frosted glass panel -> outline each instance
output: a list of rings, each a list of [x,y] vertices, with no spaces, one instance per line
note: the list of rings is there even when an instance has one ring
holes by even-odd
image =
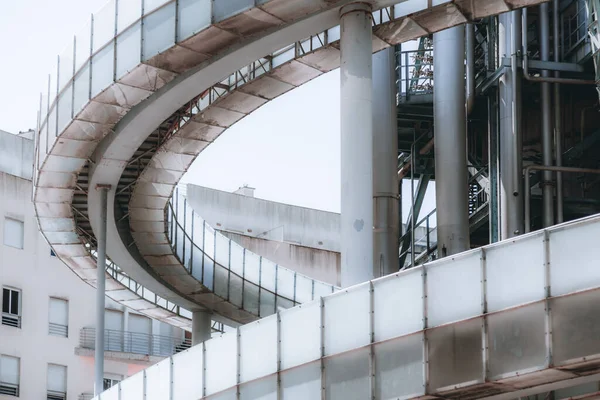
[[[374,290],[374,327],[375,341],[380,341],[422,330],[423,326],[423,280],[421,267],[405,272],[396,274],[373,282]]]
[[[282,400],[296,400],[319,399],[321,396],[321,365],[320,361],[286,371],[280,374]]]
[[[541,367],[545,364],[546,348],[545,343],[544,302],[535,304],[488,316],[489,360],[489,369],[490,377],[495,377],[500,375],[524,370],[537,367]]]
[[[74,85],[74,103],[73,107],[74,111],[74,115],[76,116],[83,106],[88,103],[89,97],[90,82],[89,67],[89,63],[87,63],[81,71],[76,75]]]
[[[231,272],[229,283],[230,287],[229,288],[229,301],[238,307],[242,307],[243,295],[243,282],[242,278],[232,273]]]
[[[429,347],[429,359],[430,389],[434,391],[460,384],[482,380],[482,342],[481,338],[482,330],[482,319],[477,319],[471,320],[434,329],[427,332]]]
[[[314,289],[314,294],[313,298],[315,299],[332,294],[333,293],[332,286],[324,283],[315,281],[313,291]]]
[[[147,60],[161,52],[162,52],[173,46],[175,42],[175,3],[172,3],[143,18],[144,22],[142,31],[143,37],[143,60]]]
[[[218,22],[248,9],[254,6],[254,0],[213,0],[213,13],[215,22]]]
[[[300,303],[304,303],[312,301],[313,289],[313,280],[303,275],[297,274],[296,277],[296,301]]]
[[[220,393],[216,395],[207,397],[206,399],[213,400],[237,400],[237,388],[234,388]]]
[[[249,251],[245,251],[245,260],[244,279],[253,283],[258,284],[259,280],[260,272],[260,257]]]
[[[168,358],[146,369],[146,375],[147,387],[146,400],[162,400],[170,398],[170,388],[171,378],[170,374],[171,370],[171,362],[170,358]]]
[[[169,0],[144,0],[144,13],[145,15],[149,13],[166,3]]]
[[[179,353],[173,357],[173,400],[185,400],[191,398],[197,399],[202,397],[203,353],[203,345],[197,345],[183,352]]]
[[[551,290],[553,296],[565,294],[584,289],[600,286],[600,248],[597,241],[600,236],[600,222],[577,226],[577,229],[562,229],[550,232],[549,236],[550,246],[550,268]]]
[[[427,267],[427,295],[428,319],[429,327],[434,327],[446,323],[453,322],[480,315],[482,308],[482,301],[481,252],[471,252],[467,255],[454,258],[449,257],[432,265]]]
[[[249,312],[255,315],[259,315],[259,287],[249,282],[245,282],[244,285],[243,298],[244,306],[243,308]]]
[[[324,367],[326,391],[326,398],[329,400],[362,400],[370,398],[369,371],[369,349],[365,348],[335,357],[325,359],[324,363]]]
[[[92,58],[92,97],[94,97],[109,86],[113,82],[114,56],[114,43],[107,46]]]
[[[117,79],[121,78],[129,72],[140,63],[142,50],[142,35],[141,22],[137,22],[124,32],[117,38]]]
[[[120,383],[121,391],[121,398],[129,400],[144,400],[144,372],[142,371],[124,380]]]
[[[205,224],[204,229],[204,246],[203,251],[204,251],[206,255],[210,256],[211,258],[214,257],[215,235],[215,231],[207,224]]]
[[[230,267],[231,271],[241,277],[243,276],[243,248],[231,240],[231,256]]]
[[[215,264],[214,275],[214,286],[213,290],[216,295],[224,299],[228,299],[229,290],[228,292],[229,274],[229,270],[225,268],[218,264]]]
[[[118,32],[121,32],[134,22],[138,20],[141,16],[142,0],[129,0],[125,1],[118,1],[118,11],[117,20]]]
[[[119,400],[119,385],[114,385],[106,391],[102,392],[101,399],[102,400]]]
[[[265,378],[241,385],[240,388],[240,400],[277,400],[277,375],[270,376],[272,377]]]
[[[216,262],[227,268],[229,267],[229,239],[222,235],[218,233],[215,238],[216,244],[215,258]]]
[[[596,290],[576,295],[553,299],[551,303],[554,347],[553,351],[555,364],[560,364],[572,359],[600,354],[600,308],[600,291]]]
[[[261,288],[265,289],[274,293],[276,288],[276,264],[262,257],[261,262]]]
[[[326,355],[334,354],[363,346],[370,343],[370,301],[369,284],[363,284],[349,290],[345,290],[341,293],[324,298],[324,346]]]
[[[204,256],[203,273],[203,277],[202,281],[203,285],[212,290],[214,287],[214,261],[206,255]]]
[[[73,102],[73,87],[71,83],[63,92],[59,98],[58,119],[58,131],[62,132],[67,125],[71,122],[71,118]]]
[[[375,368],[376,374],[375,379],[376,387],[375,385],[376,398],[380,400],[414,397],[420,396],[424,394],[424,379],[423,374],[424,370],[423,359],[423,334],[416,334],[381,343],[374,346]]]
[[[261,289],[260,292],[260,317],[268,316],[272,314],[276,311],[276,297],[274,293]]]
[[[544,282],[543,236],[538,234],[524,239],[515,240],[500,246],[494,246],[486,251],[487,299],[488,311],[491,312],[534,301],[539,300],[545,297]]]
[[[94,34],[93,35],[93,51],[96,52],[105,44],[114,37],[115,29],[115,15],[116,11],[115,4],[115,0],[110,0],[101,10],[94,14],[93,21]]]
[[[83,63],[89,59],[91,52],[91,24],[89,18],[86,24],[76,35],[76,42],[75,46],[76,52],[76,71],[83,65]]]
[[[73,43],[70,43],[64,51],[60,54],[59,59],[59,88],[62,89],[73,76],[74,61],[73,56],[74,56],[73,49]]]
[[[272,374],[277,371],[277,316],[275,315],[240,327],[240,368],[241,382],[245,382]]]
[[[411,0],[402,2],[394,6],[394,14],[395,18],[402,17],[427,8],[428,0]]]
[[[186,39],[210,25],[211,21],[211,0],[179,0],[178,13],[178,40],[181,41]]]
[[[279,266],[277,273],[277,295],[285,297],[291,300],[294,300],[294,278],[295,272]]]
[[[295,308],[283,311],[280,314],[281,321],[280,325],[281,345],[280,343],[281,359],[281,369],[287,369],[314,360],[319,359],[321,355],[321,348],[320,315],[321,309],[319,305],[319,300],[315,302],[304,304]]]
[[[237,379],[237,331],[234,331],[205,342],[206,378],[206,394],[212,394],[218,392],[236,385]]]

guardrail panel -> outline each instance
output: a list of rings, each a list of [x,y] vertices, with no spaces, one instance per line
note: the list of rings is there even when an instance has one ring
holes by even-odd
[[[201,399],[203,393],[204,356],[204,345],[198,345],[178,354],[173,360],[173,400]]]
[[[145,400],[145,371],[142,371],[126,379],[119,383],[121,391],[121,399],[134,400]]]
[[[327,358],[323,360],[323,370],[325,385],[325,398],[328,400],[358,400],[371,398],[370,381],[370,371],[369,348],[363,348],[332,357]]]
[[[280,312],[281,368],[288,369],[312,361],[319,359],[321,355],[321,309],[319,300],[310,303],[301,305],[293,309],[285,310]]]
[[[556,296],[593,287],[600,287],[600,249],[598,245],[600,236],[600,224],[594,223],[585,223],[575,231],[567,228],[549,230],[550,258],[550,281],[552,289],[552,295]],[[577,267],[577,273],[572,273],[575,266]]]
[[[205,350],[205,360],[206,364],[205,375],[206,395],[210,395],[229,388],[235,386],[237,383],[238,348],[237,331],[233,331],[208,341],[204,342]]]
[[[285,371],[280,374],[280,381],[282,397],[287,400],[296,400],[317,399],[321,398],[321,361],[317,361],[309,364],[303,365],[299,367]]]
[[[161,400],[170,399],[171,395],[171,359],[170,357],[146,369],[146,381],[151,383],[151,390],[147,390],[145,400]]]
[[[545,297],[545,284],[544,243],[543,232],[541,232],[514,240],[503,242],[499,245],[494,245],[486,249],[487,304],[489,312],[496,311],[523,304],[540,300]]]

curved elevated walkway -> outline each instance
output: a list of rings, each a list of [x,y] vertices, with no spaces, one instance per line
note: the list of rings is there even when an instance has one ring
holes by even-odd
[[[151,154],[161,147],[163,155],[153,158],[151,166],[138,165],[148,183],[146,193],[135,183],[137,195],[131,198],[132,212],[119,219],[130,217],[137,246],[125,243],[119,232],[117,217],[109,213],[108,254],[123,270],[156,297],[189,309],[212,307],[193,296],[203,289],[190,274],[161,275],[144,246],[147,238],[164,232],[164,219],[136,222],[135,210],[162,210],[171,189],[197,154],[226,128],[265,102],[336,66],[337,58],[335,45],[339,8],[351,1],[315,0],[182,0],[174,1],[113,2],[94,16],[91,28],[77,37],[72,46],[61,55],[46,98],[41,105],[42,114],[37,144],[34,200],[41,230],[59,257],[83,279],[94,286],[95,264],[89,250],[94,247],[94,235],[82,234],[80,217],[72,202],[74,194],[87,198],[88,222],[93,230],[97,230],[99,197],[95,190],[96,184],[110,184],[116,188],[126,168],[136,162],[134,155],[159,126],[192,118],[192,124],[182,129],[179,141],[164,141],[179,133],[180,124],[159,137],[159,145],[146,150]],[[375,50],[472,20],[518,7],[535,4],[542,0],[505,0],[430,2],[415,0],[403,1],[373,0],[375,11]],[[248,313],[236,314],[237,306],[227,301],[231,307],[219,311],[228,319],[247,321]],[[156,249],[168,257],[169,245],[163,241]],[[115,190],[109,194],[109,204],[115,204]],[[191,98],[200,103],[188,107]],[[261,67],[267,74],[259,79]],[[186,129],[191,137],[183,137]]]
[[[249,324],[169,358],[122,382],[98,397],[103,400],[132,399],[280,399],[293,400],[316,399],[339,400],[443,398],[475,398],[510,399],[600,380],[600,342],[597,337],[600,320],[600,286],[598,238],[600,234],[600,216],[594,216],[467,252],[346,289]]]

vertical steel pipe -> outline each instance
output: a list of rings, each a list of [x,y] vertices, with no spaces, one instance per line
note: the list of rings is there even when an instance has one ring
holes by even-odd
[[[387,275],[399,271],[399,224],[397,159],[398,155],[398,139],[396,123],[396,95],[395,72],[395,59],[394,48],[390,47],[373,55],[373,208],[373,218],[374,222],[373,233],[374,252],[373,257],[374,277]]]
[[[557,167],[562,167],[562,115],[560,89],[560,83],[553,83],[554,93],[554,119],[555,141],[555,163]],[[560,62],[559,49],[560,28],[559,17],[559,0],[553,0],[553,42],[554,62]],[[562,171],[556,172],[556,222],[561,224],[564,220],[563,207],[563,186]],[[555,72],[555,77],[560,78],[559,72]]]
[[[458,253],[469,249],[470,245],[469,237],[467,159],[465,96],[465,26],[458,26],[434,34],[434,117],[435,133],[434,137],[438,244],[438,255],[442,257]]]
[[[541,82],[542,141],[543,165],[548,167],[553,165],[553,156],[552,113],[551,100],[550,83],[546,82]],[[548,227],[554,225],[553,173],[549,170],[544,170],[542,179],[543,207],[543,226]],[[550,31],[549,6],[546,2],[539,6],[540,40],[540,56],[542,61],[550,61]],[[542,74],[543,79],[549,77],[549,71],[543,69]]]
[[[340,11],[341,25],[340,42],[341,56],[340,79],[341,171],[341,285],[346,287],[369,280],[373,278],[373,183],[372,162],[373,151],[372,96],[372,23],[371,7],[365,3],[354,3],[343,7]]]
[[[475,32],[473,23],[467,23],[465,27],[466,55],[466,108],[467,116],[470,115],[474,107],[475,101]]]
[[[200,310],[192,312],[192,345],[194,346],[203,342],[211,338],[211,313],[206,310]]]
[[[96,298],[96,316],[95,359],[95,377],[94,392],[97,397],[103,390],[104,368],[105,316],[105,279],[106,257],[107,224],[108,202],[108,192],[111,185],[98,185],[96,189],[100,191],[100,223],[97,241],[97,275]]]
[[[511,57],[511,68],[499,79],[499,121],[500,125],[499,144],[500,172],[499,176],[500,212],[500,229],[501,239],[507,239],[523,233],[522,171],[521,164],[521,95],[521,72],[518,68],[518,59],[520,52],[521,28],[520,11],[514,11],[503,14],[499,17],[499,47],[500,57]]]

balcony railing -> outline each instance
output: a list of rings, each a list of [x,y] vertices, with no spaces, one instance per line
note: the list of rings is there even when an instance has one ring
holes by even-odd
[[[49,323],[49,331],[48,331],[50,335],[65,337],[68,337],[68,326],[54,323]]]
[[[121,352],[155,356],[166,357],[187,349],[191,346],[191,339],[180,337],[166,336],[107,329],[105,332],[104,351],[110,351]],[[80,345],[82,348],[95,349],[95,328],[82,328],[80,332]]]
[[[19,397],[19,385],[17,384],[8,383],[2,382],[0,380],[0,395]]]
[[[13,327],[17,328],[21,328],[21,316],[7,313],[2,313],[2,325],[10,326]]]

